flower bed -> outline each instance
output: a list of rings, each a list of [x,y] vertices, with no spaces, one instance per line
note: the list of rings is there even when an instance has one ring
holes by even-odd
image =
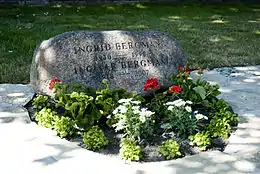
[[[112,90],[107,80],[103,80],[103,85],[97,91],[92,88],[74,84],[64,84],[56,76],[50,83],[49,89],[54,91],[54,96],[50,97],[41,94],[37,94],[32,101],[32,107],[28,107],[31,118],[41,126],[55,130],[61,138],[74,139],[74,137],[80,137],[80,144],[87,149],[103,153],[120,155],[124,160],[139,161],[149,161],[168,160],[194,154],[203,151],[213,149],[224,150],[226,140],[232,131],[232,128],[238,124],[237,115],[233,113],[231,108],[228,103],[217,98],[220,93],[218,84],[212,84],[201,79],[204,69],[199,67],[197,72],[199,76],[197,80],[193,80],[190,76],[190,72],[185,66],[179,66],[179,71],[171,76],[172,85],[167,91],[160,91],[160,84],[157,78],[149,78],[144,85],[144,91],[153,95],[139,96],[134,92],[130,93],[122,89],[114,89]]]

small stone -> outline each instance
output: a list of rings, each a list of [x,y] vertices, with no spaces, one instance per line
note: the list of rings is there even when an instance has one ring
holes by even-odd
[[[88,86],[99,87],[103,79],[107,79],[110,84],[114,87],[124,88],[129,91],[137,91],[138,94],[144,94],[143,90],[143,86],[147,79],[153,77],[158,78],[161,87],[169,87],[171,75],[178,70],[178,65],[186,65],[187,59],[185,58],[183,50],[176,39],[169,35],[156,31],[73,31],[64,33],[43,42],[36,48],[32,64],[30,77],[31,83],[38,92],[43,92],[50,95],[49,84],[50,80],[57,76],[64,84],[79,83]]]

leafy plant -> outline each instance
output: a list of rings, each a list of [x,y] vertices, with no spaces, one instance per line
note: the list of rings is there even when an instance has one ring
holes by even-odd
[[[226,120],[228,120],[230,125],[233,126],[237,125],[238,123],[238,118],[237,114],[232,113],[232,110],[228,103],[222,99],[220,100],[216,101],[218,102],[212,103],[210,105],[210,115],[211,117],[215,117],[226,118]]]
[[[38,112],[39,111],[45,107],[50,107],[50,103],[48,103],[49,97],[44,95],[39,94],[38,93],[34,99],[33,98],[33,103],[32,103],[34,110],[35,108]]]
[[[207,131],[201,131],[203,132],[199,132],[194,135],[189,136],[190,142],[191,140],[190,144],[193,145],[198,146],[201,151],[207,150],[206,149],[207,147],[211,145],[210,133]]]
[[[181,153],[179,151],[179,146],[177,142],[172,139],[170,139],[168,140],[163,142],[161,146],[158,147],[158,151],[168,160],[174,159],[180,157],[181,155]]]
[[[54,126],[54,119],[57,115],[57,112],[51,110],[51,109],[44,107],[46,108],[44,108],[40,111],[35,113],[36,121],[38,121],[38,124],[43,127],[49,128],[53,128]]]
[[[125,138],[127,139],[122,140],[120,144],[120,155],[121,155],[123,159],[133,161],[139,161],[142,157],[142,150],[140,146],[138,144],[137,146],[137,141],[135,141]]]
[[[210,123],[206,129],[207,130],[209,131],[212,137],[218,137],[218,136],[222,138],[228,138],[228,137],[231,132],[231,127],[228,120],[224,117],[225,118],[216,117],[216,116],[211,119]]]
[[[201,80],[201,76],[203,75],[203,70],[205,69],[199,68],[200,69],[198,72],[199,76],[198,79],[194,82],[192,78],[190,77],[190,73],[187,69],[186,67],[180,66],[179,67],[179,71],[172,76],[171,78],[173,82],[174,86],[175,85],[181,86],[182,90],[181,94],[180,92],[180,97],[184,100],[188,100],[192,101],[195,105],[199,105],[202,107],[208,107],[209,103],[217,101],[217,96],[222,93],[219,90],[219,86],[216,84],[212,84],[208,82]]]
[[[68,117],[60,116],[62,117],[56,116],[54,119],[55,123],[54,124],[54,128],[57,133],[61,138],[68,137],[72,136],[75,132],[74,124],[75,124],[73,120],[72,120]]]
[[[180,99],[172,102],[168,102],[164,105],[168,106],[166,114],[162,124],[161,123],[161,128],[163,128],[165,132],[173,132],[183,138],[186,138],[194,133],[196,129],[196,125],[197,121],[195,117],[192,114],[192,109],[186,101]],[[189,100],[188,103],[192,104],[191,103]]]
[[[150,111],[146,108],[141,108],[140,106],[141,102],[139,101],[135,101],[131,98],[129,99],[122,99],[118,102],[122,104],[116,108],[113,112],[113,119],[115,120],[115,124],[112,125],[112,127],[115,127],[115,131],[119,131],[123,130],[125,132],[125,136],[126,136],[131,139],[134,140],[138,139],[140,142],[141,138],[145,138],[153,134],[154,128],[154,123],[155,121],[153,116],[154,114],[155,113]]]
[[[97,126],[94,126],[91,128],[86,132],[85,132],[83,136],[83,141],[85,145],[86,143],[86,148],[90,150],[97,151],[99,150],[108,144],[109,142],[101,129]]]

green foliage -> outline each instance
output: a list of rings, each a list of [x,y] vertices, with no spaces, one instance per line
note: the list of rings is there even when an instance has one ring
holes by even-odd
[[[56,116],[54,119],[55,123],[54,124],[54,128],[58,135],[62,138],[68,137],[72,136],[75,132],[74,124],[75,124],[73,120],[72,120],[68,117],[61,116],[63,117]]]
[[[218,137],[218,136],[222,138],[228,138],[228,137],[231,132],[231,126],[229,125],[229,121],[225,118],[213,117],[210,122],[210,123],[207,128],[207,129],[210,133],[212,137]]]
[[[49,128],[53,128],[54,126],[54,117],[58,116],[57,115],[57,113],[56,112],[51,110],[52,109],[47,109],[46,107],[44,108],[40,111],[35,113],[36,121],[38,121],[38,124],[43,127]]]
[[[231,126],[234,126],[238,124],[238,118],[237,114],[232,113],[232,110],[228,103],[222,99],[220,100],[216,101],[218,102],[212,103],[210,105],[210,116],[213,117],[226,118]]]
[[[139,101],[135,101],[131,98],[129,99],[123,99],[119,100],[119,103],[123,103],[113,111],[114,116],[112,117],[115,121],[115,124],[112,125],[112,127],[115,127],[115,131],[119,131],[123,130],[126,136],[131,139],[134,140],[138,139],[140,142],[141,138],[145,138],[152,135],[154,130],[154,121],[155,123],[154,116],[154,112],[149,111],[147,108],[141,108],[140,106],[141,102]]]
[[[188,100],[192,101],[195,105],[199,105],[206,108],[208,107],[209,103],[217,101],[217,96],[222,93],[219,90],[219,86],[216,84],[212,84],[208,82],[201,80],[201,77],[203,73],[202,71],[199,71],[200,74],[198,78],[195,83],[194,83],[192,79],[189,75],[188,73],[178,72],[174,74],[171,78],[175,86],[176,85],[180,85],[182,89],[182,93],[181,91],[180,96],[183,100]]]
[[[210,132],[211,136],[216,137],[228,138],[231,132],[231,126],[233,126],[237,124],[238,122],[238,118],[236,114],[232,113],[231,108],[228,103],[223,100],[218,100],[217,102],[213,103],[210,104],[210,115],[211,119],[210,123],[207,128],[208,131]]]
[[[35,98],[33,99],[33,103],[32,103],[34,110],[35,108],[38,112],[39,111],[45,107],[50,107],[50,103],[48,103],[49,98],[50,97],[46,96],[40,94],[37,94]]]
[[[133,161],[139,161],[142,157],[142,150],[140,146],[138,144],[137,146],[137,141],[134,141],[129,139],[125,139],[121,141],[120,146],[120,155],[121,155],[123,159]]]
[[[81,85],[73,85],[55,84],[55,100],[57,108],[65,108],[65,112],[64,115],[68,116],[72,116],[72,117],[79,128],[86,130],[90,127],[99,122],[100,118],[104,115],[112,114],[112,112],[118,104],[117,102],[120,98],[125,97],[133,96],[135,93],[130,94],[123,89],[119,89],[117,88],[111,91],[110,86],[107,81],[108,80],[103,80],[103,85],[101,89],[95,91],[94,89],[89,87],[85,87]]]
[[[179,151],[179,146],[177,142],[172,139],[170,139],[168,140],[163,142],[161,146],[158,147],[158,151],[168,160],[174,159],[180,157],[181,155],[181,153]]]
[[[173,102],[169,102],[165,104],[168,105],[169,105],[164,119],[163,118],[163,123],[161,124],[161,128],[163,128],[165,132],[173,132],[179,136],[183,138],[187,138],[190,135],[194,134],[195,131],[197,126],[196,125],[197,121],[195,117],[194,117],[191,112],[193,111],[188,112],[185,108],[185,105],[191,109],[191,107],[187,105],[186,104],[184,100],[178,99],[180,100],[176,100]],[[174,103],[178,106],[176,106],[173,104],[171,103]]]
[[[97,151],[106,146],[109,142],[101,129],[97,126],[93,126],[93,127],[88,130],[88,131],[84,133],[83,137],[83,141],[85,145],[86,143],[86,148],[90,150]]]
[[[207,147],[211,145],[210,133],[207,131],[201,131],[203,132],[198,132],[197,134],[189,136],[190,142],[191,140],[190,144],[193,145],[198,146],[201,151],[207,150],[206,149]]]

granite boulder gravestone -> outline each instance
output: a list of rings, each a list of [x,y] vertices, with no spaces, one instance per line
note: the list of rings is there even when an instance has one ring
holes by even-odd
[[[64,83],[78,83],[89,86],[90,85],[96,88],[100,85],[103,79],[108,79],[109,83],[114,87],[119,87],[124,88],[129,91],[136,90],[139,94],[143,94],[143,86],[146,80],[151,77],[156,77],[162,87],[167,87],[170,83],[170,77],[177,69],[180,64],[185,65],[187,61],[184,55],[183,50],[177,41],[171,36],[158,31],[74,31],[61,34],[44,41],[38,45],[35,51],[31,67],[30,79],[31,83],[37,92],[42,92],[47,94],[51,94],[48,84],[52,78],[56,76]]]

